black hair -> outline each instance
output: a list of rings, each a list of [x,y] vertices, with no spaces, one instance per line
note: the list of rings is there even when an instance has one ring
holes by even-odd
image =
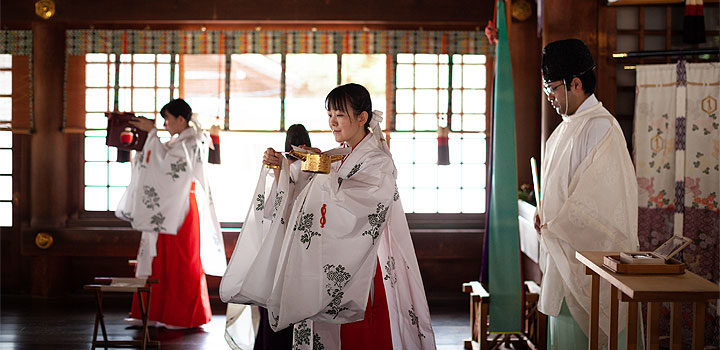
[[[182,117],[188,122],[190,121],[192,114],[192,110],[188,103],[182,99],[173,99],[161,108],[160,114],[165,119],[164,112],[167,112],[171,114],[176,117]]]
[[[311,147],[311,143],[309,135],[305,127],[301,124],[292,124],[288,129],[286,133],[285,148],[285,152],[288,152],[292,150],[292,146],[298,146],[303,145]],[[286,156],[292,160],[296,160],[296,158],[290,155]]]
[[[351,83],[335,87],[327,96],[325,102],[326,111],[337,110],[342,111],[349,115],[348,104],[353,111],[352,115],[358,116],[363,112],[367,112],[368,116],[364,126],[366,130],[369,130],[370,122],[372,118],[372,105],[370,95],[368,91],[364,86],[354,83]]]
[[[596,77],[593,71],[591,70],[578,75],[577,76],[582,83],[583,90],[587,95],[595,93],[596,81]],[[572,81],[572,78],[569,79]]]
[[[587,94],[591,94],[595,92],[596,78],[593,71],[595,64],[592,55],[587,47],[581,40],[575,39],[566,39],[552,42],[545,46],[542,51],[541,68],[544,82],[547,86],[550,82],[561,80],[565,83],[566,89],[569,90],[571,81],[574,77],[578,77],[582,83],[583,87],[583,91]]]

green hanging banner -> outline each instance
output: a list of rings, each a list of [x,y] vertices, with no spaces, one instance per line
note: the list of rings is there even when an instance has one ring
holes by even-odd
[[[493,333],[520,333],[523,317],[523,284],[520,268],[520,257],[517,192],[516,141],[512,72],[506,22],[505,4],[503,0],[497,0],[497,38],[495,64],[494,105],[492,139],[492,179],[490,194],[488,245],[489,257],[489,290],[492,301],[489,306],[490,322],[489,331]]]

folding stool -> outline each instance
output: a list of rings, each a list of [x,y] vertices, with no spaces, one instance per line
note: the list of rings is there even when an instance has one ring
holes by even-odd
[[[85,285],[84,290],[95,291],[96,295],[97,309],[94,327],[92,347],[93,350],[97,347],[124,346],[140,347],[145,350],[147,346],[158,347],[160,342],[150,340],[148,332],[148,320],[151,286],[151,284],[157,283],[158,279],[132,278],[106,277],[95,277],[95,284]],[[108,292],[122,292],[137,293],[137,298],[142,318],[142,331],[141,339],[114,341],[108,340],[102,307],[102,302],[103,294]],[[103,340],[98,340],[98,324],[100,324],[102,332]],[[145,296],[143,299],[143,292]]]

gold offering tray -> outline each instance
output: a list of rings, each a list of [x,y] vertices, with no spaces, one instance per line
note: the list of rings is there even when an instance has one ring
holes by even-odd
[[[289,152],[289,154],[301,160],[302,164],[301,170],[305,172],[329,174],[331,163],[337,161],[341,160],[346,156],[342,154],[334,155],[329,155],[326,153],[319,153],[301,152],[294,149]]]

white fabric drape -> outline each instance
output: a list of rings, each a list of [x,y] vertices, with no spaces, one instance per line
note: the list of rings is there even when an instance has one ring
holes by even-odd
[[[693,243],[683,250],[679,257],[686,263],[689,270],[715,283],[720,282],[720,257],[717,253],[719,248],[720,214],[718,207],[718,196],[720,192],[720,172],[718,168],[720,148],[718,101],[720,97],[720,63],[688,63],[680,61],[675,64],[637,65],[637,83],[635,113],[635,156],[639,189],[639,235],[641,250],[653,250],[673,235],[691,238]],[[705,332],[708,345],[717,345],[719,333],[717,319],[707,321]],[[720,311],[717,303],[708,303],[707,315],[717,315]],[[683,339],[691,339],[690,329],[683,329]],[[665,321],[661,321],[661,333],[669,327]]]
[[[717,104],[720,93],[720,63],[689,64],[682,61],[676,64],[637,66],[637,90],[635,116],[636,160],[640,188],[639,201],[642,208],[666,209],[674,212],[672,231],[673,235],[684,236],[685,208],[706,209],[718,213],[717,196],[720,191],[720,178],[718,168],[719,137]]]
[[[189,195],[192,182],[196,183],[195,189],[200,218],[201,258],[204,270],[208,274],[218,276],[222,275],[226,267],[226,260],[222,235],[216,216],[208,183],[205,174],[207,147],[202,131],[197,128],[187,128],[168,143],[162,143],[158,137],[156,128],[150,132],[142,151],[136,154],[132,164],[132,178],[116,209],[115,215],[119,218],[130,222],[134,229],[142,232],[141,242],[138,254],[136,277],[148,277],[152,272],[152,261],[156,254],[157,234],[176,234],[183,222],[189,209]]]
[[[367,135],[341,163],[334,163],[329,174],[314,174],[310,180],[307,174],[299,171],[300,161],[290,166],[284,160],[277,185],[267,185],[268,169],[261,171],[253,202],[226,273],[221,283],[220,296],[226,302],[252,304],[267,307],[272,329],[278,330],[294,324],[294,342],[298,348],[312,348],[321,344],[328,349],[340,348],[340,324],[358,321],[363,318],[376,265],[380,262],[389,310],[393,347],[400,349],[434,349],[435,343],[422,281],[409,231],[395,183],[395,166],[375,135]]]

